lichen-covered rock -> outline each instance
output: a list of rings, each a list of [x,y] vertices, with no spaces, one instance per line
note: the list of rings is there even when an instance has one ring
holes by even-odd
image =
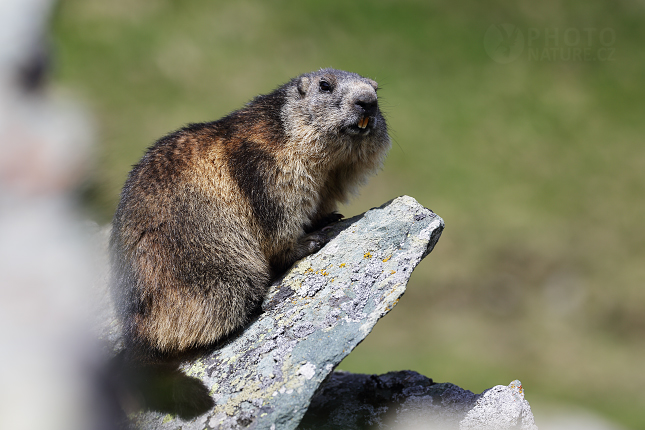
[[[413,268],[433,249],[443,229],[443,219],[405,195],[356,217],[335,224],[328,232],[333,236],[327,245],[317,253],[300,261],[280,280],[273,285],[263,305],[263,312],[237,337],[215,351],[182,366],[183,373],[196,377],[204,383],[215,405],[207,413],[191,418],[156,412],[141,412],[133,419],[139,428],[158,429],[292,429],[296,427],[305,413],[315,391],[339,362],[369,334],[377,320],[393,308],[403,293]]]
[[[524,398],[521,383],[515,380],[508,386],[496,386],[478,395],[449,383],[434,383],[431,379],[412,371],[400,371],[379,375],[352,374],[345,372],[333,372],[314,395],[309,408],[298,429],[303,430],[355,430],[362,429],[467,430],[475,429],[482,430],[537,430],[529,404]]]

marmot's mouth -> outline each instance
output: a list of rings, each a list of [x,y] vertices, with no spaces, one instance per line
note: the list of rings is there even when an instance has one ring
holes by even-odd
[[[370,116],[360,116],[357,122],[353,122],[345,124],[341,128],[341,133],[346,133],[352,135],[359,135],[363,136],[368,134],[371,130],[375,124],[375,119],[370,120]]]

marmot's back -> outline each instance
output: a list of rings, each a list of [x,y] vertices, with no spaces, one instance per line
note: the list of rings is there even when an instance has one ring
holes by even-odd
[[[327,69],[299,76],[267,95],[257,97],[243,108],[215,122],[190,125],[163,138],[150,148],[129,174],[114,218],[111,241],[114,275],[114,292],[128,347],[144,353],[158,352],[169,353],[213,343],[240,327],[262,300],[271,279],[301,258],[321,248],[326,241],[326,236],[316,230],[337,219],[336,206],[379,168],[390,144],[384,119],[378,107],[375,82],[347,72]]]

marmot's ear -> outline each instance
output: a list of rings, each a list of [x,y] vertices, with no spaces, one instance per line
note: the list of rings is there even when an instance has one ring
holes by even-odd
[[[310,78],[306,76],[302,76],[299,80],[297,86],[299,93],[303,96],[305,95],[310,84]]]
[[[377,82],[373,80],[368,78],[369,79],[367,79],[369,83],[374,89],[375,90],[379,89],[378,88],[378,84]]]

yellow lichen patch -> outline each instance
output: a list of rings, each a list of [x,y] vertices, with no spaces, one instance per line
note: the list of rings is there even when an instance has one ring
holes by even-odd
[[[186,375],[201,378],[205,376],[206,374],[206,366],[201,359],[197,359],[186,371]]]
[[[167,414],[164,418],[162,422],[164,424],[173,420],[174,420],[175,416],[171,414]]]
[[[255,381],[245,381],[242,389],[239,394],[231,397],[226,404],[217,406],[213,409],[214,415],[220,412],[223,412],[230,416],[234,416],[238,412],[238,408],[241,403],[253,398],[261,398],[266,394],[261,388],[259,382]]]
[[[296,277],[301,274],[305,273],[311,269],[311,264],[306,260],[305,260],[298,263],[292,268],[284,279],[282,283],[287,283],[291,281]]]
[[[391,311],[396,305],[398,303],[399,299],[396,299],[392,304],[387,306],[385,309],[385,311],[386,313]]]
[[[245,380],[241,380],[238,384],[237,386],[237,390],[239,391],[243,389],[243,388],[246,383],[246,381]]]
[[[391,255],[389,256],[383,260],[381,261],[385,262],[389,261],[391,257]]]
[[[392,275],[396,273],[396,271],[395,270],[391,270],[390,274]]]
[[[210,395],[212,396],[216,394],[219,388],[219,384],[217,383],[218,382],[214,383],[209,392]]]
[[[364,254],[364,258],[372,258],[372,256],[371,252],[368,252]]]
[[[341,268],[343,268],[347,265],[345,263],[341,263],[339,266]]]

